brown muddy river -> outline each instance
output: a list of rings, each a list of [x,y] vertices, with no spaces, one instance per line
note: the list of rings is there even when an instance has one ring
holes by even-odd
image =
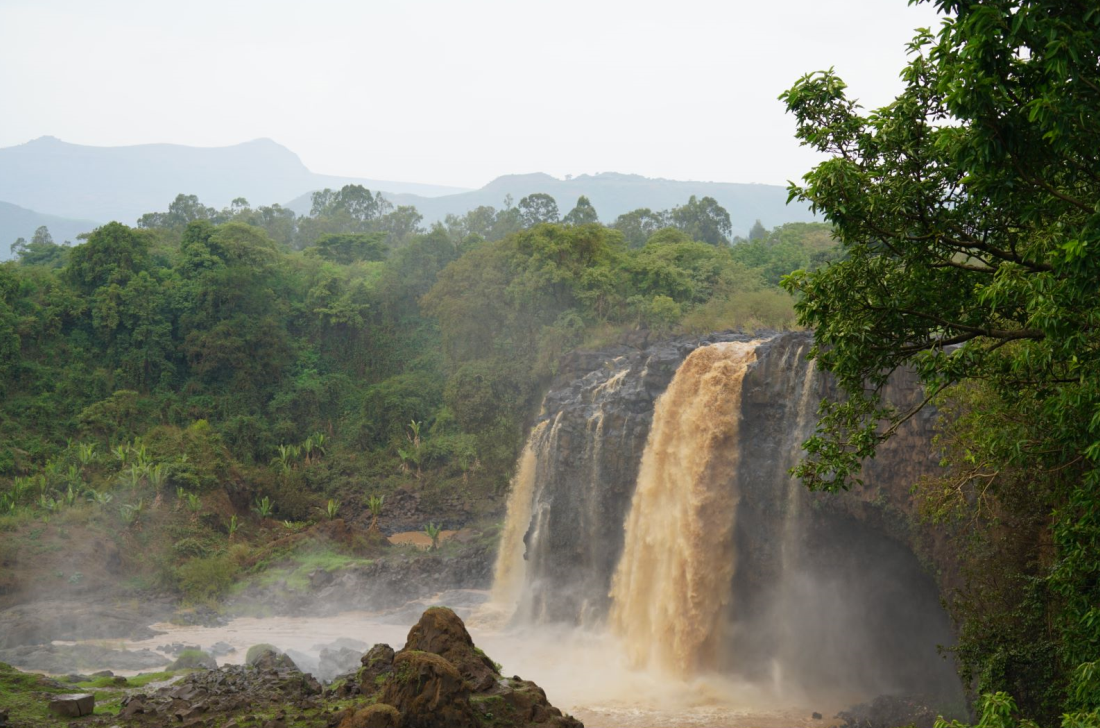
[[[543,686],[551,703],[583,721],[590,728],[663,728],[680,727],[737,728],[829,728],[839,722],[830,718],[842,707],[858,700],[861,696],[815,702],[803,695],[784,694],[776,688],[735,682],[720,675],[701,676],[687,681],[652,672],[627,668],[621,646],[607,633],[586,630],[542,627],[502,628],[489,604],[455,609],[465,620],[475,643],[502,666],[504,675],[517,675]],[[219,664],[243,662],[247,649],[257,643],[271,643],[282,649],[317,654],[319,645],[347,637],[370,644],[386,643],[399,650],[425,603],[393,613],[348,612],[326,617],[241,617],[219,627],[181,626],[163,623],[152,626],[165,634],[146,640],[111,644],[129,649],[153,649],[173,641],[206,649],[221,641],[232,645],[237,651],[218,658]],[[465,592],[457,598],[468,603],[484,600],[488,594]],[[813,710],[825,714],[825,720],[811,720]]]

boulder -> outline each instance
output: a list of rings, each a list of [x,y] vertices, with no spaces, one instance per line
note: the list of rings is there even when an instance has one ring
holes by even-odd
[[[91,694],[61,694],[51,696],[48,708],[52,712],[63,717],[74,718],[92,714],[95,706],[95,697]]]
[[[271,645],[261,644],[249,648],[245,661],[247,665],[261,670],[274,671],[288,670],[301,671],[291,658]]]
[[[165,670],[174,671],[188,669],[217,669],[217,664],[214,658],[207,653],[199,649],[186,649],[179,653],[177,659],[168,666]]]
[[[432,607],[425,611],[417,624],[410,630],[405,647],[406,651],[412,650],[426,652],[441,656],[451,663],[470,684],[473,691],[483,692],[495,686],[500,676],[493,662],[475,646],[461,619],[450,609],[443,607]]]

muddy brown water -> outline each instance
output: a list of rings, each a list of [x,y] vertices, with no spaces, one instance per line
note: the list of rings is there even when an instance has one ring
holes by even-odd
[[[719,675],[705,675],[686,680],[655,670],[631,669],[619,640],[605,631],[540,626],[511,629],[501,626],[501,613],[490,603],[455,608],[467,623],[475,643],[501,665],[505,676],[519,675],[542,686],[553,704],[581,720],[590,728],[833,728],[838,720],[811,720],[813,710],[831,716],[858,698],[815,702],[803,695],[784,694],[774,687],[740,683]],[[151,626],[165,633],[148,640],[110,642],[111,646],[129,649],[152,649],[174,642],[208,648],[219,642],[229,643],[237,651],[218,658],[219,665],[243,663],[248,647],[268,642],[284,650],[296,650],[316,656],[319,646],[343,637],[371,644],[386,643],[399,650],[420,611],[436,600],[429,600],[392,613],[350,612],[324,617],[239,617],[222,626],[206,627],[159,623]],[[469,603],[487,599],[489,593],[467,592],[440,600],[445,604],[456,599]]]

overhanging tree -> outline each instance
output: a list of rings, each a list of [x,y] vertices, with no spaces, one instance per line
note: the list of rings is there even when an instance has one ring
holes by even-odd
[[[798,139],[829,157],[789,190],[832,223],[847,255],[844,260],[812,273],[796,272],[784,284],[799,296],[798,313],[816,334],[813,357],[836,377],[844,396],[823,406],[818,432],[807,444],[808,457],[796,471],[810,487],[834,491],[858,481],[861,464],[912,413],[893,410],[880,395],[888,377],[897,367],[913,366],[926,384],[928,401],[960,385],[981,388],[1019,426],[1006,428],[997,416],[972,429],[971,453],[1006,469],[1025,469],[1044,484],[1056,554],[1046,560],[1045,578],[1066,679],[1065,706],[1082,712],[1100,708],[1100,299],[1100,4],[1089,0],[936,0],[946,17],[939,32],[921,31],[911,45],[903,92],[889,105],[866,114],[846,96],[844,83],[831,71],[806,75],[782,96],[798,124]],[[965,477],[983,477],[970,462],[952,462]]]

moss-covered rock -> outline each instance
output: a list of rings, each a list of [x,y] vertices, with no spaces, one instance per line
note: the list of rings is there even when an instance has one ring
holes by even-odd
[[[477,723],[469,702],[470,690],[469,686],[456,667],[443,657],[431,653],[405,649],[395,656],[393,673],[385,684],[379,701],[397,708],[403,716],[403,725],[407,728],[473,728]]]
[[[338,724],[338,728],[399,728],[402,724],[402,717],[400,711],[389,705],[381,703],[356,710],[349,710],[342,721]]]
[[[461,619],[450,609],[443,607],[434,607],[425,611],[417,624],[410,630],[405,647],[406,650],[417,650],[438,655],[449,661],[469,683],[473,692],[482,692],[492,689],[499,680],[499,673],[493,661],[476,648]]]
[[[201,650],[192,650],[184,650],[178,655],[177,659],[166,668],[167,671],[174,671],[188,669],[217,669],[217,664],[214,658],[206,652]]]

